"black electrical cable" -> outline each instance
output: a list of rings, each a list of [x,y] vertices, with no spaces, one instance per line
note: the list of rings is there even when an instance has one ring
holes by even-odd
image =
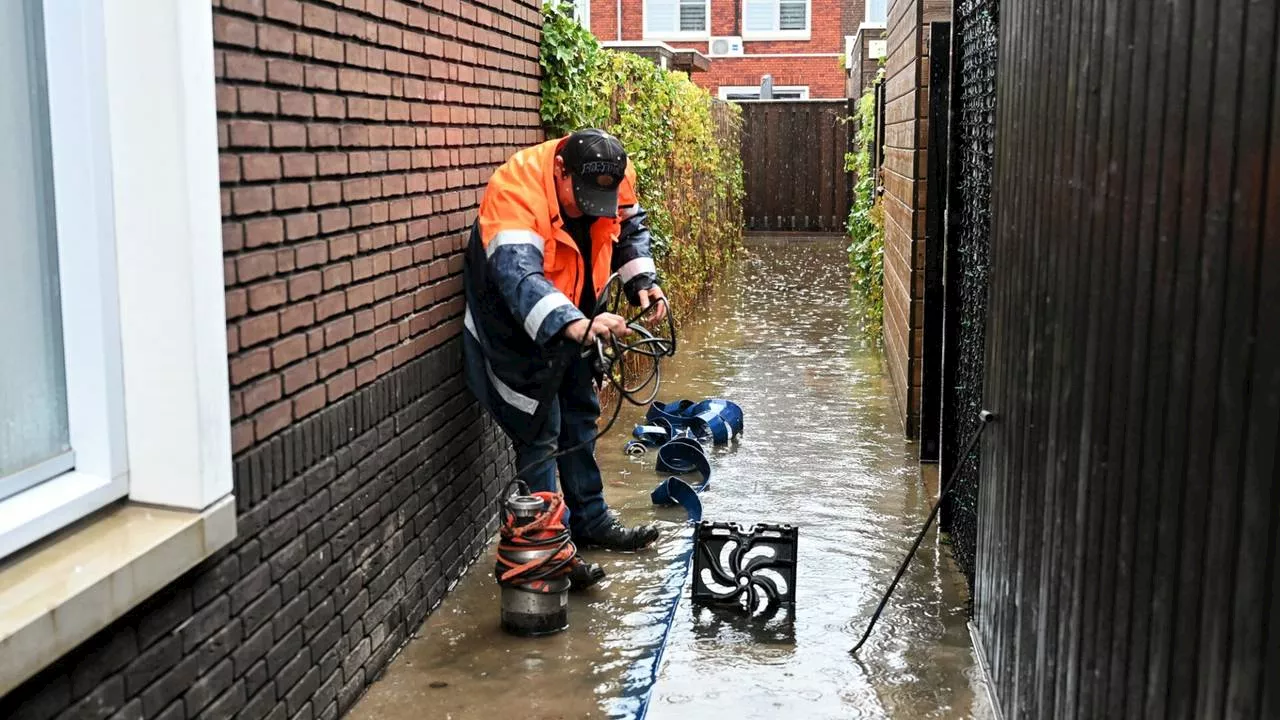
[[[507,485],[507,493],[513,485],[523,494],[529,494],[529,486],[519,477],[532,468],[588,447],[609,432],[619,416],[624,400],[640,406],[649,404],[656,395],[660,381],[660,358],[674,355],[676,343],[674,322],[666,298],[661,298],[626,321],[628,326],[634,332],[642,334],[642,339],[631,344],[625,343],[610,334],[607,345],[597,337],[595,350],[603,377],[615,385],[621,395],[612,415],[604,427],[589,439],[530,463],[518,470],[513,481]],[[602,312],[620,309],[619,294],[612,303],[608,302],[610,290],[621,293],[622,282],[619,275],[614,272],[603,288],[591,313],[587,318],[589,324],[577,351],[589,351],[591,341],[590,330],[595,318]],[[628,391],[625,386],[625,370],[624,357],[627,352],[637,353],[654,358],[654,366],[649,378],[636,389]],[[670,340],[653,335],[638,322],[655,309],[659,303],[665,307]],[[633,397],[634,393],[645,388],[650,382],[654,382],[653,392],[647,400],[638,401]],[[654,344],[663,349],[650,351],[641,347]],[[614,368],[618,369],[620,380],[613,378]],[[611,351],[606,357],[605,351],[607,346]]]
[[[991,411],[983,410],[979,414],[980,424],[970,438],[964,450],[958,457],[958,463],[942,489],[923,527],[917,536],[910,550],[900,566],[895,577],[882,597],[862,637],[851,651],[851,655],[856,655],[866,642],[880,617],[887,603],[914,556],[937,515],[942,503],[951,491],[955,482],[969,455],[988,424],[998,419]]]

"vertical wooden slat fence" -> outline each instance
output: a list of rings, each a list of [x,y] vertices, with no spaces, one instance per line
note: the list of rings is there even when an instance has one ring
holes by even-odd
[[[1280,35],[1277,3],[1235,0],[1108,3],[1097,0],[1001,0],[984,403],[1003,417],[983,438],[975,628],[1005,718],[1280,718],[1280,318]]]
[[[745,217],[748,230],[841,232],[844,228],[851,204],[852,181],[845,167],[845,156],[851,149],[853,125],[845,120],[853,114],[848,101],[809,100],[805,101],[755,101],[743,103],[742,151],[745,189]]]

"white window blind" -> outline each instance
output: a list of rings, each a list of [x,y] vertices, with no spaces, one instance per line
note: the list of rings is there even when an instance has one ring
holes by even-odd
[[[866,21],[869,23],[883,24],[887,23],[888,7],[888,0],[867,0],[866,9],[867,7]]]
[[[0,214],[6,226],[0,238],[0,340],[5,345],[0,355],[0,500],[72,468],[62,331],[47,96],[45,81],[40,0],[12,0],[0,4],[0,159]]]
[[[744,30],[746,34],[805,32],[809,31],[809,0],[744,0]]]
[[[646,0],[644,10],[646,34],[655,35],[696,34],[705,34],[708,28],[707,21],[707,0]]]

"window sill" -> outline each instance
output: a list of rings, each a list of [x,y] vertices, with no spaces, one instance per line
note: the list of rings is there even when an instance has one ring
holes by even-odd
[[[771,32],[755,32],[743,33],[742,38],[743,42],[774,41],[808,41],[812,38],[810,31],[773,31]]]
[[[113,505],[0,563],[0,697],[7,693],[233,540],[236,533],[234,497],[228,495],[201,512],[171,510],[125,502]]]
[[[692,32],[690,33],[643,33],[643,39],[647,41],[661,41],[665,42],[674,41],[710,41],[710,34],[705,32]]]

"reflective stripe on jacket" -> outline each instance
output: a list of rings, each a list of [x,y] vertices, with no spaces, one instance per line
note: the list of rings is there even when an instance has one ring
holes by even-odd
[[[464,345],[469,385],[480,401],[493,411],[501,403],[531,420],[505,429],[512,435],[533,438],[541,424],[545,403],[554,396],[567,361],[578,348],[558,334],[566,324],[585,317],[575,303],[584,285],[584,264],[576,242],[564,229],[554,182],[554,159],[563,137],[515,153],[489,180],[465,255],[464,283],[466,298]],[[646,214],[636,200],[634,168],[629,163],[619,189],[619,217],[597,219],[591,227],[592,285],[599,292],[616,271],[626,284],[628,296],[634,303],[637,291],[655,284],[656,278]],[[509,413],[494,412],[500,419]]]

